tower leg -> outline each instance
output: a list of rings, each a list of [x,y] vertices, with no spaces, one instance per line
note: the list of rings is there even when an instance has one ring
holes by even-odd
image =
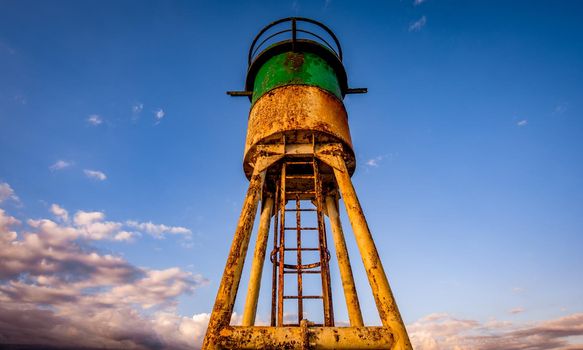
[[[395,339],[395,350],[413,350],[408,335],[390,287],[370,231],[354,188],[351,181],[350,176],[343,159],[337,155],[332,155],[335,159],[334,164],[338,166],[333,168],[334,172],[356,240],[379,313],[383,326],[392,329]]]
[[[232,244],[212,312],[203,344],[202,349],[220,349],[218,342],[219,332],[221,328],[229,325],[230,320],[239,284],[256,213],[259,199],[265,178],[266,172],[266,168],[262,169],[257,165],[250,180],[249,186]]]
[[[253,326],[255,322],[257,306],[266,251],[273,205],[274,201],[272,197],[268,197],[265,201],[261,214],[257,236],[257,240],[250,275],[248,291],[243,316],[242,326]]]
[[[342,283],[347,306],[348,315],[351,327],[362,327],[364,325],[351,267],[347,248],[339,216],[337,204],[337,199],[331,196],[326,196],[326,206],[331,225],[335,247]]]

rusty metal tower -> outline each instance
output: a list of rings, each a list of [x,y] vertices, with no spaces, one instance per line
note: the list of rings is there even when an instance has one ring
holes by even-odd
[[[351,180],[355,167],[355,158],[343,99],[346,93],[365,93],[367,89],[349,89],[342,59],[342,52],[339,41],[329,28],[314,20],[298,17],[281,19],[263,28],[255,38],[249,50],[249,64],[245,91],[227,92],[234,96],[249,96],[252,105],[249,116],[243,168],[250,182],[203,344],[204,349],[412,349],[408,337],[371,234]],[[338,210],[340,196],[344,203],[382,324],[376,327],[364,325]],[[324,217],[328,216],[350,323],[348,327],[335,327],[329,266],[334,262],[328,248],[329,244]],[[230,325],[231,318],[259,202],[261,202],[259,225],[241,327]],[[262,273],[267,253],[271,220],[273,229],[272,248],[268,257],[272,264],[271,318],[269,326],[256,326],[255,321]],[[311,322],[306,303],[320,302],[322,323]],[[319,293],[309,294],[304,291],[305,279],[316,277]],[[287,319],[291,311],[294,321]]]

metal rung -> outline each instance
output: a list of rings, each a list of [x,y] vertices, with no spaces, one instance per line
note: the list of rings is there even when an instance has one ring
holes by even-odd
[[[297,327],[301,326],[297,323],[291,323],[287,324],[282,324],[283,327]],[[314,324],[310,323],[310,327],[323,327],[323,324]]]
[[[315,194],[315,191],[286,191],[285,195],[290,194]]]
[[[283,229],[288,230],[297,230],[299,229],[300,231],[305,230],[318,230],[318,228],[316,227],[286,227]]]
[[[284,273],[288,273],[297,274],[301,272],[303,274],[320,274],[321,272],[321,270],[307,270],[301,269],[299,270],[284,270]]]
[[[314,177],[314,175],[290,175],[285,177],[287,178],[285,179],[313,179]]]
[[[320,296],[311,295],[301,296],[285,296],[284,294],[283,299],[321,299],[324,297]]]
[[[301,164],[313,164],[313,162],[311,161],[288,161],[284,163],[287,165],[292,164],[294,165]]]
[[[297,209],[293,208],[295,209],[285,209],[286,212],[289,211],[295,212],[300,211],[300,212],[303,211],[314,211],[314,212],[318,210],[316,209]]]
[[[298,250],[305,251],[318,251],[321,249],[319,248],[299,248],[300,249]],[[298,249],[298,248],[284,248],[285,251],[297,251]]]

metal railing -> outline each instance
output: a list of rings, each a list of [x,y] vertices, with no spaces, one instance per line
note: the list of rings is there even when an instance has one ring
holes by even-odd
[[[293,47],[298,40],[307,40],[315,42],[326,47],[337,56],[340,61],[342,61],[342,50],[339,42],[337,38],[330,28],[319,22],[308,18],[298,17],[288,17],[273,22],[262,29],[254,39],[250,47],[248,55],[248,62],[250,66],[255,58],[266,48],[266,44],[270,43],[270,39],[278,39],[273,43],[291,41]],[[307,29],[297,28],[306,23],[311,24],[324,31],[333,41],[333,45],[321,35]],[[273,28],[278,31],[268,35],[266,33]],[[298,38],[298,33],[304,34],[307,38]],[[289,23],[292,28],[283,29],[284,26]],[[279,30],[276,28],[282,28]]]

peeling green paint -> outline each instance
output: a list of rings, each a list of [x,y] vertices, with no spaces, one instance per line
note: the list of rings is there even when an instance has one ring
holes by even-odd
[[[319,56],[315,54],[307,52],[286,52],[272,57],[263,64],[257,73],[254,83],[252,102],[253,103],[260,97],[271,90],[280,86],[289,85],[307,85],[316,86],[328,91],[337,97],[342,100],[340,85],[334,69],[323,59]]]

